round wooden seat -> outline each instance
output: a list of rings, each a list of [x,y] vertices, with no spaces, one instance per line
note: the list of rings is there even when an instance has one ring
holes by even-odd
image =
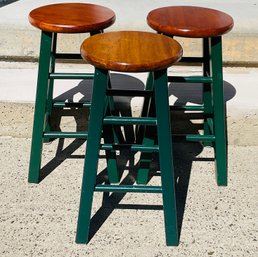
[[[168,35],[186,37],[196,38],[200,38],[213,37],[220,36],[230,31],[233,27],[234,23],[232,17],[225,13],[217,10],[207,8],[191,6],[169,6],[167,7],[159,8],[151,11],[147,17],[147,22],[150,27],[157,31]]]
[[[82,43],[81,52],[82,57],[91,64],[96,67],[108,70],[130,72],[139,72],[159,70],[167,68],[180,59],[182,55],[182,48],[178,42],[168,37],[148,32],[123,31],[121,32],[110,32],[93,36],[87,39]]]
[[[111,9],[101,6],[92,4],[76,3],[62,3],[60,4],[53,4],[45,6],[40,7],[30,12],[29,16],[29,20],[32,25],[44,31],[50,32],[61,33],[81,33],[101,30],[106,28],[112,25],[115,21],[115,13]]]

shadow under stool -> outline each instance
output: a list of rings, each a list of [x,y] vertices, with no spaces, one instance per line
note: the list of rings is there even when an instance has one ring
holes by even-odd
[[[31,183],[38,183],[40,180],[41,158],[43,143],[55,138],[87,138],[87,132],[70,132],[52,131],[50,119],[53,108],[86,108],[90,107],[90,102],[83,103],[57,102],[53,102],[53,94],[54,80],[61,79],[93,79],[93,74],[89,73],[61,73],[55,72],[56,59],[64,59],[68,60],[75,59],[81,59],[80,53],[57,53],[57,33],[69,34],[82,33],[88,33],[91,35],[102,33],[104,29],[112,25],[115,21],[115,13],[108,8],[99,5],[78,3],[61,3],[59,4],[53,4],[40,7],[31,11],[28,18],[31,24],[35,27],[41,30],[41,38],[38,73],[33,129],[31,150],[28,180]]]
[[[178,245],[178,236],[174,173],[168,97],[167,76],[167,68],[171,66],[181,58],[182,54],[182,47],[174,40],[165,36],[147,32],[124,31],[122,32],[113,32],[96,35],[85,40],[81,47],[81,53],[83,58],[95,67],[95,71],[91,109],[83,177],[76,238],[76,243],[88,243],[92,203],[94,191],[98,192],[133,193],[162,193],[163,199],[164,215],[167,245]],[[159,152],[160,162],[161,186],[140,185],[136,184],[130,185],[120,183],[118,184],[97,184],[96,179],[98,168],[99,153],[100,149],[106,150],[108,149],[117,150],[126,148],[131,152]],[[108,88],[109,76],[109,71],[128,72],[145,72],[152,73],[153,80],[151,81],[147,91],[141,91],[140,96],[146,97],[153,96],[155,101],[156,117],[149,117],[106,116],[106,108],[109,95],[133,95],[137,96],[138,91],[126,90],[116,90]],[[158,144],[151,146],[133,143],[134,144],[120,144],[113,142],[109,144],[101,144],[101,135],[104,124],[121,125],[135,125],[157,126]]]
[[[159,33],[172,37],[197,38],[202,39],[203,43],[202,52],[202,57],[183,57],[180,62],[191,63],[197,63],[202,64],[203,71],[200,76],[168,76],[168,82],[199,83],[203,83],[203,104],[198,106],[188,105],[172,106],[172,110],[178,110],[190,112],[199,112],[203,113],[203,134],[189,134],[185,135],[186,140],[193,141],[201,141],[204,145],[213,147],[215,153],[217,184],[220,186],[226,186],[228,181],[227,174],[227,143],[226,120],[226,113],[224,100],[223,83],[222,56],[222,36],[228,32],[233,28],[233,21],[232,17],[225,13],[217,10],[206,8],[191,6],[170,6],[160,8],[150,11],[147,17],[147,22],[150,27]],[[142,169],[142,174],[146,174],[146,169]],[[142,182],[146,181],[146,177],[142,176]]]

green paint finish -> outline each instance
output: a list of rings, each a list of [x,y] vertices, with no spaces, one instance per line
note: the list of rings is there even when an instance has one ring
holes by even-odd
[[[106,116],[104,119],[104,124],[116,124],[125,125],[134,124],[151,125],[157,125],[157,119],[152,117],[140,118],[142,117],[128,117],[122,116],[124,117],[110,116]]]
[[[44,134],[44,138],[77,138],[86,139],[88,135],[88,132],[64,132],[58,131],[56,132],[45,132]]]
[[[90,120],[88,132],[88,136],[84,167],[83,177],[81,191],[81,195],[79,211],[77,228],[76,241],[78,243],[87,243],[88,241],[90,221],[94,187],[96,180],[97,169],[98,163],[98,155],[99,153],[101,136],[103,124],[103,119],[105,111],[105,104],[107,84],[108,83],[107,76],[108,71],[101,70],[96,68],[94,80],[93,92],[92,99],[92,106],[90,116]]]
[[[212,79],[211,77],[195,76],[183,76],[185,77],[179,76],[169,76],[168,78],[168,82],[180,82],[197,83],[212,83]]]
[[[139,168],[137,172],[137,179],[136,177],[137,184],[147,184],[149,175],[149,171],[150,165],[152,161],[152,153],[150,152],[143,152],[140,157],[139,166]],[[153,147],[155,142],[154,143],[154,139],[152,131],[148,126],[140,126],[138,127],[137,138],[137,142],[141,142],[142,144],[147,146],[149,147]],[[140,117],[145,117],[154,119],[155,114],[154,107],[154,100],[153,95],[152,93],[152,97],[145,97],[144,100],[142,112],[142,116]],[[146,90],[151,91],[153,92],[154,80],[154,72],[150,72],[147,79],[146,86]],[[155,116],[156,122],[157,125],[157,120]]]
[[[166,242],[168,246],[177,246],[179,242],[178,230],[177,225],[177,213],[176,204],[175,187],[175,183],[173,161],[172,140],[171,136],[169,103],[168,100],[167,75],[166,70],[162,70],[154,73],[154,86],[155,100],[156,112],[158,123],[157,127],[158,131],[158,142],[160,149],[159,155],[160,163],[161,180],[164,211],[164,215],[166,238]]]
[[[115,149],[120,146],[116,144],[108,144],[100,145],[101,134],[104,120],[109,121],[109,125],[112,125],[112,122],[117,123],[119,119],[113,118],[105,119],[105,105],[104,101],[108,98],[106,95],[108,80],[108,71],[102,70],[96,68],[93,91],[92,104],[86,152],[82,185],[80,205],[78,219],[76,239],[76,243],[87,243],[89,239],[89,232],[91,212],[93,196],[93,191],[104,192],[116,192],[124,193],[129,192],[162,193],[163,199],[165,223],[167,245],[178,245],[177,214],[176,210],[175,187],[172,151],[172,147],[168,99],[167,76],[166,70],[158,71],[154,72],[153,82],[154,86],[154,94],[156,106],[153,99],[153,107],[157,106],[155,111],[147,113],[157,113],[158,146],[153,145],[154,140],[152,138],[150,144],[144,145],[127,145],[133,151],[149,150],[153,151],[158,150],[160,155],[161,179],[161,186],[157,187],[138,185],[117,185],[107,184],[95,185],[96,179],[98,160],[98,154],[100,148],[107,150]],[[124,122],[131,124],[131,122],[141,123],[137,120],[128,117],[124,117]],[[122,143],[121,147],[126,147]]]
[[[125,149],[129,150],[133,152],[139,152],[137,151],[144,152],[158,152],[159,150],[159,146],[155,145],[151,146],[146,145],[130,144],[102,144],[101,147],[102,150],[118,150]]]
[[[215,140],[215,156],[216,162],[217,184],[220,186],[227,186],[227,146],[225,122],[225,110],[224,95],[223,82],[222,59],[222,46],[221,37],[217,37],[215,38],[211,38],[212,56],[213,87],[214,109],[214,131],[216,139]]]
[[[102,185],[96,185],[95,187],[95,191],[98,192],[108,192],[125,193],[162,193],[162,187],[160,186],[150,186],[132,185],[104,185],[100,184]]]
[[[40,178],[40,172],[41,160],[43,133],[45,125],[46,113],[47,105],[47,101],[49,82],[48,77],[50,66],[51,52],[52,38],[52,34],[47,32],[42,32],[40,50],[39,66],[38,73],[38,77],[37,86],[35,107],[34,116],[33,130],[32,139],[30,161],[29,168],[28,183],[38,183]]]
[[[54,73],[54,70],[53,72],[49,74],[49,78],[52,79],[93,79],[93,74],[91,73],[59,73],[61,72],[57,73]]]
[[[51,121],[52,108],[52,104],[54,85],[54,79],[49,79],[49,86],[47,96],[47,103],[46,118],[46,122],[44,131],[46,131],[47,132],[52,130]],[[50,66],[50,71],[51,73],[55,72],[55,67],[56,61],[55,57],[56,51],[57,38],[57,34],[56,33],[52,33],[51,55]],[[50,138],[45,138],[45,136],[43,142],[47,143],[48,142],[52,139]]]

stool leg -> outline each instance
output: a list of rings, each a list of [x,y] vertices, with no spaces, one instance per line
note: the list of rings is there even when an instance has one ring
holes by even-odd
[[[106,153],[107,168],[108,178],[110,183],[118,183],[120,179],[117,166],[116,151],[114,150],[107,150]],[[111,143],[118,142],[118,138],[116,136],[116,132],[114,126],[110,125],[103,125],[103,135],[104,143]],[[107,101],[106,112],[105,110],[106,115],[110,116],[112,112],[112,107],[111,107],[113,103],[113,99],[109,96]]]
[[[140,156],[139,167],[137,174],[137,184],[147,184],[148,180],[150,164],[152,160],[152,153],[143,152]],[[140,126],[138,127],[137,136],[137,141],[147,146],[153,146],[154,144],[154,138],[152,134],[154,134],[152,132],[153,128],[148,127],[144,126]],[[152,102],[154,102],[154,98],[150,97],[145,97],[142,110],[142,116],[151,116],[155,114],[154,106],[156,105]],[[154,81],[153,72],[150,72],[148,76],[147,82],[146,85],[146,90],[153,90],[153,83]]]
[[[47,109],[46,114],[47,112],[46,122],[46,126],[45,131],[48,132],[52,130],[51,125],[51,118],[53,102],[53,94],[54,84],[54,80],[55,79],[51,78],[49,80],[49,86],[47,100]],[[53,33],[52,41],[51,58],[50,69],[50,73],[54,73],[55,71],[55,61],[56,63],[55,57],[56,51],[57,37],[57,33]],[[52,140],[49,138],[44,138],[44,142],[48,142]]]
[[[29,168],[28,183],[38,183],[40,178],[41,154],[42,152],[43,134],[45,124],[46,114],[46,103],[48,91],[49,81],[48,79],[51,55],[52,33],[42,31],[41,39],[40,54],[39,61],[38,76],[36,98],[34,116],[33,132],[32,137],[31,151]]]
[[[170,116],[168,96],[167,79],[167,73],[165,69],[161,71],[156,71],[154,74],[154,91],[156,107],[157,120],[158,138],[159,150],[160,166],[162,189],[164,211],[164,215],[166,234],[166,242],[168,246],[177,246],[179,242],[178,236],[177,219],[176,199],[175,192],[175,183],[173,163],[172,140],[170,125]]]
[[[151,97],[145,97],[144,100],[142,109],[141,113],[141,117],[145,117],[149,114],[149,110],[150,106]],[[143,126],[137,125],[135,130],[136,132],[136,143],[142,143],[143,137],[144,137],[144,133],[146,126]],[[153,72],[150,72],[147,79],[146,86],[145,90],[153,90]]]
[[[116,152],[115,150],[107,150],[106,152],[107,168],[108,178],[110,183],[118,183],[120,179],[120,178],[117,165]],[[115,143],[120,143],[124,142],[124,138],[123,137],[122,132],[118,126],[108,125],[104,125],[103,128],[103,138],[105,143],[112,143],[117,142]],[[110,116],[114,114],[115,110],[115,105],[114,101],[113,96],[108,96],[108,99],[106,107],[106,115]],[[110,75],[108,72],[108,88],[111,89],[111,86]]]
[[[222,59],[222,54],[221,37],[214,37],[216,38],[211,38],[212,56],[213,89],[214,109],[214,122],[215,144],[215,156],[216,162],[217,184],[220,186],[227,186],[227,143],[225,123],[225,108],[223,86],[223,82]]]
[[[210,128],[208,122],[209,119],[211,119],[212,110],[213,110],[212,92],[212,88],[210,83],[204,83],[203,86],[203,94],[204,114],[204,135],[210,135],[211,133]],[[204,59],[203,66],[203,76],[205,77],[209,77],[211,73],[210,60],[210,38],[204,38],[203,41],[203,55]],[[206,146],[212,146],[212,142],[204,142],[203,144]]]
[[[78,219],[76,239],[76,243],[87,243],[89,235],[90,220],[92,204],[94,190],[94,186],[96,182],[97,169],[98,165],[98,157],[99,153],[101,136],[103,125],[103,118],[105,110],[105,98],[108,80],[108,72],[96,68],[94,79],[93,93],[92,98],[92,102],[90,116],[90,121],[89,126],[86,153],[85,157],[83,178],[82,183],[81,195]]]

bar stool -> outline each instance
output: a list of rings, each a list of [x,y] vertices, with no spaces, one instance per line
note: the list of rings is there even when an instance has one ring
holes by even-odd
[[[199,38],[203,39],[203,57],[182,57],[181,62],[202,63],[203,67],[203,72],[202,76],[175,77],[171,76],[168,78],[169,82],[178,82],[203,83],[203,105],[197,107],[193,106],[187,106],[175,107],[177,110],[200,111],[204,112],[204,135],[186,135],[186,139],[193,141],[202,141],[206,145],[214,146],[216,164],[217,184],[220,186],[227,186],[227,143],[225,109],[223,87],[222,54],[222,36],[233,28],[233,21],[232,17],[225,13],[217,10],[206,8],[191,6],[169,6],[152,10],[147,17],[147,22],[149,26],[159,33],[172,37]]]
[[[51,118],[52,108],[75,107],[89,107],[91,103],[79,103],[53,102],[53,92],[54,80],[59,79],[92,79],[94,74],[86,73],[59,73],[55,72],[55,67],[56,59],[81,59],[80,54],[66,53],[57,53],[56,49],[57,43],[57,33],[90,33],[90,35],[103,32],[104,29],[112,25],[115,21],[115,13],[108,8],[99,5],[78,3],[60,3],[40,7],[31,11],[28,18],[32,25],[41,30],[41,41],[39,59],[38,77],[35,106],[32,141],[28,180],[31,183],[38,183],[40,179],[41,157],[43,142],[53,138],[87,138],[87,132],[67,132],[51,131],[50,116]]]
[[[147,32],[124,31],[122,32],[113,32],[96,35],[85,40],[81,47],[81,53],[83,58],[95,67],[95,71],[92,102],[85,160],[78,220],[76,240],[77,243],[87,243],[88,241],[91,211],[94,191],[101,192],[135,192],[162,193],[163,199],[166,234],[166,239],[167,245],[178,245],[177,219],[175,193],[175,185],[173,169],[172,147],[168,98],[167,77],[167,68],[177,62],[182,57],[182,47],[174,40],[165,36]],[[96,184],[96,177],[98,166],[98,155],[100,149],[118,149],[127,147],[130,151],[159,152],[160,158],[161,186],[135,185],[109,184]],[[108,89],[109,71],[128,72],[149,72],[153,73],[153,82],[149,86],[150,90],[141,92],[140,96],[148,96],[153,95],[155,101],[157,117],[135,117],[105,116],[108,97],[112,90],[112,95],[137,95],[137,91],[125,90],[120,90]],[[109,144],[101,144],[100,140],[103,124],[118,124],[123,125],[140,124],[157,126],[158,134],[158,144],[150,147],[145,145],[133,144],[128,145],[124,144],[121,145],[113,143]]]

